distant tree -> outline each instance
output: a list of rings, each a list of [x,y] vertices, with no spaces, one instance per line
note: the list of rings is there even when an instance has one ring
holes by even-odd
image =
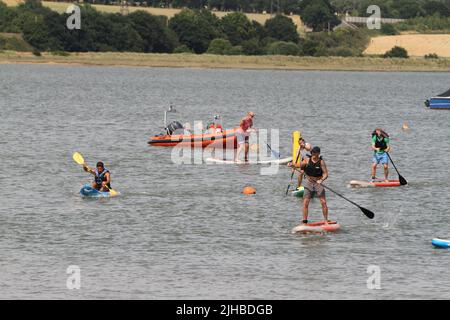
[[[224,33],[232,45],[238,45],[244,41],[252,38],[256,35],[256,31],[252,24],[245,14],[237,12],[233,12],[235,13],[230,13],[223,17],[220,21],[221,26]]]
[[[408,19],[424,15],[424,12],[420,4],[417,0],[396,0],[398,1],[394,1],[392,5],[392,9],[397,11],[399,16],[398,15],[399,18]]]
[[[269,46],[268,51],[267,53],[271,55],[286,55],[295,56],[299,54],[299,48],[297,44],[292,42],[278,41],[279,42],[275,42],[270,45]]]
[[[388,35],[394,35],[398,34],[398,32],[393,24],[384,23],[381,26],[381,30],[379,31],[383,34]]]
[[[437,14],[438,14],[442,17],[449,17],[450,15],[450,6],[445,4],[444,2],[433,0],[435,1],[428,1],[424,3],[422,7],[425,15],[427,16],[431,16]]]
[[[331,31],[331,29],[335,26],[339,24],[339,20],[335,14],[335,9],[331,5],[328,0],[303,0],[301,7],[301,13],[302,19],[306,25],[312,28],[314,32],[327,30],[329,27]]]
[[[394,46],[391,50],[387,51],[383,56],[385,58],[407,58],[409,57],[406,49],[403,48],[398,46]]]
[[[128,16],[135,31],[137,31],[143,42],[144,52],[172,52],[176,45],[177,45],[175,37],[170,34],[169,30],[161,19],[144,11],[139,10],[131,13]]]
[[[241,44],[243,52],[243,54],[248,55],[261,55],[265,52],[264,51],[258,39],[257,38],[253,38],[242,42]]]
[[[220,38],[219,24],[219,20],[216,16],[209,12],[203,11],[195,11],[187,9],[184,9],[169,20],[169,26],[176,34],[180,43],[186,45],[196,53],[205,53],[211,41],[216,38]]]
[[[173,53],[193,53],[193,51],[187,46],[183,44],[179,46],[174,49]]]
[[[267,36],[281,41],[290,42],[298,42],[299,37],[296,26],[293,21],[289,18],[281,15],[277,15],[273,18],[269,19],[265,22],[265,28]]]
[[[232,48],[230,41],[226,39],[219,38],[211,41],[209,47],[207,51],[208,54],[213,54],[222,55],[226,52]]]

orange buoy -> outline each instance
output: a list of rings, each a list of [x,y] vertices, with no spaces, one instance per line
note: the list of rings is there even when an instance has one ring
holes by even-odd
[[[252,187],[250,186],[246,186],[242,191],[243,194],[256,194],[256,190]]]

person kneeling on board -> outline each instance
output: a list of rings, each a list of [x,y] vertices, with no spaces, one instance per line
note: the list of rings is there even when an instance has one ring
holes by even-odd
[[[306,151],[310,152],[312,149],[311,145],[304,140],[304,139],[300,137],[299,140],[299,149],[297,153],[297,159],[302,158],[304,158],[299,156],[300,155],[302,150],[306,150]],[[304,174],[304,170],[300,170],[298,174],[298,181],[297,190],[301,186]],[[289,168],[293,166],[293,162],[290,162],[287,164]],[[300,167],[300,164],[296,164],[295,167]]]
[[[388,163],[389,163],[387,154],[390,150],[390,144],[389,136],[386,132],[379,128],[376,128],[372,135],[372,142],[373,156],[372,173],[371,171],[372,177],[371,176],[372,182],[377,181],[376,174],[377,164],[382,164],[384,168],[385,181],[388,182]]]
[[[111,188],[111,179],[109,170],[105,168],[103,162],[98,162],[96,166],[96,169],[89,168],[87,165],[83,165],[83,167],[84,171],[88,172],[94,175],[95,179],[92,185],[93,188],[102,192],[109,192]]]
[[[324,220],[328,222],[328,208],[327,206],[324,187],[320,184],[328,178],[328,173],[327,168],[325,162],[320,155],[320,148],[316,146],[311,151],[311,155],[307,155],[307,156],[301,163],[300,167],[304,172],[306,178],[304,184],[303,207],[303,219],[302,224],[308,224],[308,209],[311,197],[315,193],[319,198],[321,203]]]

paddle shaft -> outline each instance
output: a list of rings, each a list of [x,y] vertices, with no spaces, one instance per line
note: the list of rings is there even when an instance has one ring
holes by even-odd
[[[398,174],[401,185],[403,185],[407,184],[407,183],[406,179],[402,176],[400,174],[397,168],[392,160],[392,158],[391,158],[389,153],[387,151],[386,153],[387,155],[397,173]]]
[[[374,217],[374,213],[371,211],[365,208],[364,208],[352,201],[335,191],[328,187],[323,184],[321,184],[324,188],[330,191],[344,199],[349,202],[358,207],[369,219],[373,219]]]
[[[291,174],[290,181],[287,188],[285,196],[286,195],[287,195],[289,191],[291,182],[292,182],[293,177],[296,170],[295,165],[298,161],[299,157],[301,153],[301,148],[299,147],[296,158],[295,162],[293,163],[294,167]]]
[[[323,184],[321,184],[324,188],[343,198],[344,199],[358,207],[361,208],[359,205],[350,200],[344,196],[333,190]]]
[[[272,153],[274,155],[279,158],[281,158],[281,157],[280,153],[273,151],[269,144],[267,142],[266,144],[267,146]]]

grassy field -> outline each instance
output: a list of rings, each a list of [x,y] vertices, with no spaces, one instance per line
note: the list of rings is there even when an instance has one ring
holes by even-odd
[[[363,71],[450,71],[450,59],[426,60],[422,58],[400,59],[386,59],[370,57],[305,57],[283,56],[232,56],[181,54],[153,54],[131,53],[72,53],[68,56],[53,55],[49,53],[43,53],[40,58],[30,53],[9,51],[2,51],[0,55],[0,64],[19,63],[88,65],[107,66],[159,67],[202,68],[269,69],[278,70],[318,70]]]
[[[181,11],[181,9],[161,8],[137,7],[131,7],[131,6],[127,9],[131,12],[138,10],[143,10],[148,12],[154,15],[161,15],[166,16],[169,18],[173,17],[176,14]],[[58,2],[54,2],[42,1],[43,5],[48,7],[51,9],[60,13],[65,12],[65,11],[71,3]],[[111,13],[116,13],[121,12],[121,6],[103,5],[92,5],[99,11]],[[264,24],[267,19],[271,18],[271,14],[259,14],[247,13],[246,15],[250,20],[254,20],[262,24]],[[297,29],[300,33],[305,33],[305,27],[301,21],[300,16],[297,15],[287,16],[291,18],[296,25]],[[21,2],[21,0],[1,0],[9,6],[14,6]],[[214,14],[219,17],[223,17],[230,12],[225,12],[215,11]]]
[[[364,52],[364,54],[383,54],[395,46],[399,46],[405,48],[410,56],[422,57],[427,54],[434,53],[441,57],[450,57],[450,34],[405,34],[401,35],[376,37],[372,38],[368,47]]]

